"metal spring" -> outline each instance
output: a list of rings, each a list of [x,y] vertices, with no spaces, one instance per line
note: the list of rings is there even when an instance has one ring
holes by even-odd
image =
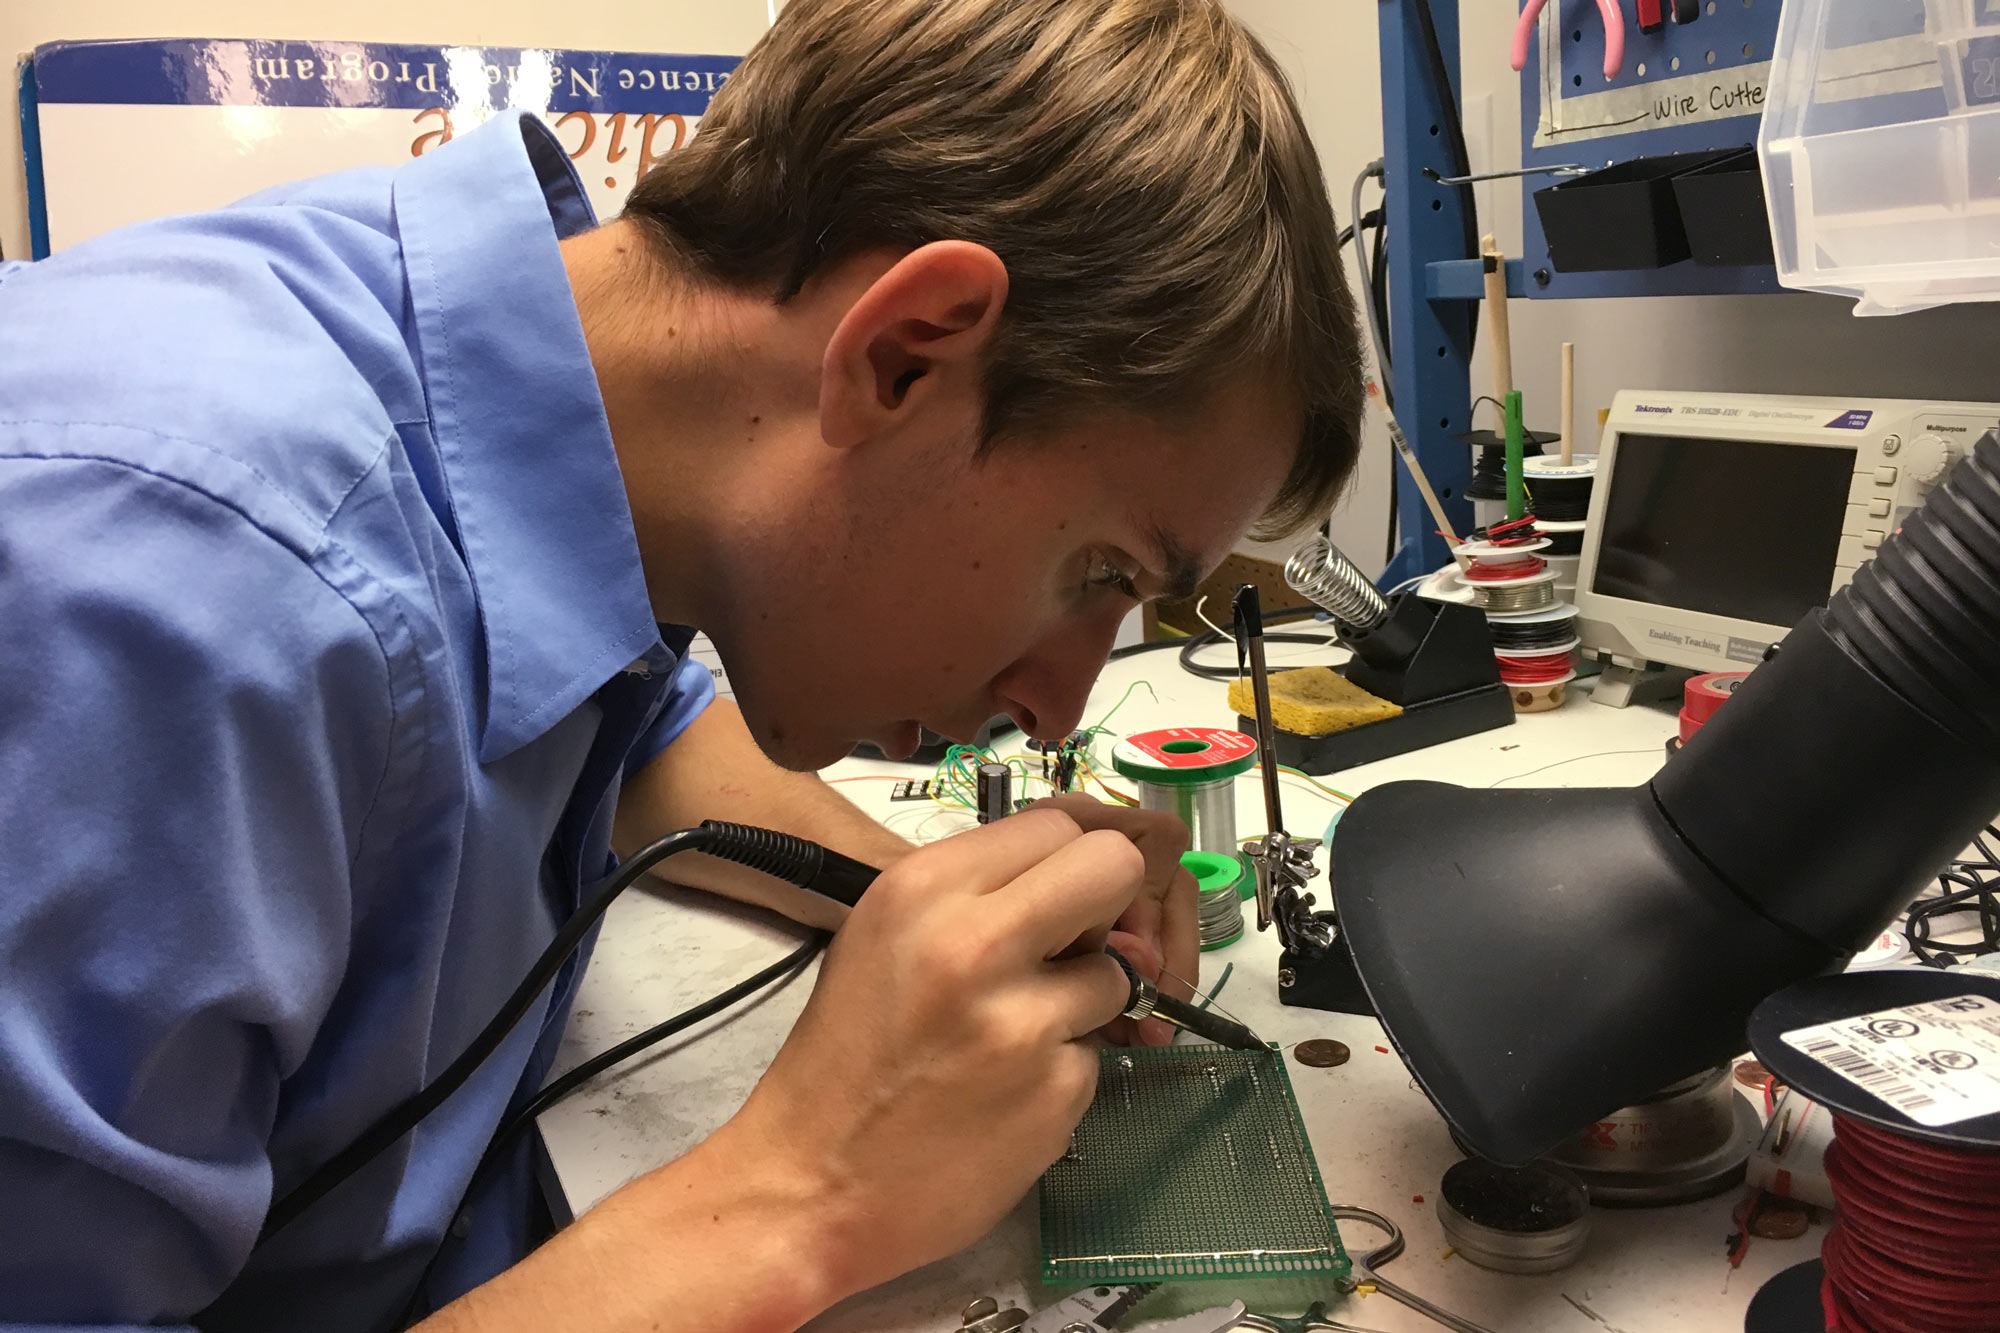
[[[1379,626],[1389,613],[1389,603],[1357,566],[1322,536],[1316,535],[1291,555],[1283,571],[1288,585],[1326,611],[1341,625],[1356,631],[1367,631]]]
[[[1555,602],[1555,581],[1549,581],[1506,587],[1481,587],[1474,585],[1482,608],[1490,613],[1505,614],[1527,612],[1550,606]]]

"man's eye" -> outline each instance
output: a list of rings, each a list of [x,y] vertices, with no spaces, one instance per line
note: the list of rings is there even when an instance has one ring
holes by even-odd
[[[1108,560],[1098,559],[1091,577],[1087,581],[1088,586],[1113,588],[1132,600],[1140,600],[1134,579]]]

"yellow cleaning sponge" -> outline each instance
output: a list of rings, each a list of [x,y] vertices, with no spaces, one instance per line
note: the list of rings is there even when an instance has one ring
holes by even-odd
[[[1274,673],[1269,677],[1272,717],[1276,728],[1298,735],[1322,736],[1399,715],[1404,709],[1368,693],[1327,667],[1311,667]],[[1231,683],[1228,693],[1229,704],[1240,716],[1255,717],[1254,697],[1248,677]]]

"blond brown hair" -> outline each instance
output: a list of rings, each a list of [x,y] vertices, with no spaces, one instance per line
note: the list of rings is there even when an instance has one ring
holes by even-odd
[[[959,238],[990,247],[1008,267],[1011,288],[986,369],[985,444],[1069,412],[1116,408],[1161,416],[1237,374],[1282,373],[1302,401],[1306,420],[1293,467],[1262,528],[1280,532],[1323,517],[1354,467],[1362,398],[1357,330],[1324,179],[1294,100],[1269,53],[1215,0],[793,0],[716,96],[691,144],[667,157],[637,184],[626,208],[674,258],[711,280],[791,298],[820,267],[863,250]]]

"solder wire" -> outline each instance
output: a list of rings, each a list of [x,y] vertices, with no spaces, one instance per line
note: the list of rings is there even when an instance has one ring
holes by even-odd
[[[1555,583],[1553,579],[1513,586],[1494,587],[1474,586],[1482,609],[1495,614],[1514,614],[1541,609],[1555,603]]]

